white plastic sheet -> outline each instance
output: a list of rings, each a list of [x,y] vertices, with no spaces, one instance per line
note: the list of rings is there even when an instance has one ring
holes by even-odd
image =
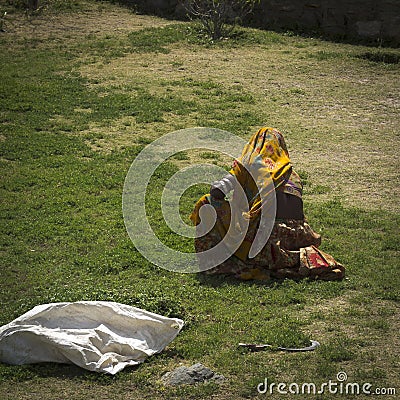
[[[183,327],[183,321],[176,318],[169,318],[127,305],[112,302],[94,301],[69,303],[55,303],[40,305],[6,325],[0,327],[0,362],[19,365],[43,362],[72,363],[84,368],[93,371],[115,374],[127,366],[131,366],[141,363],[149,356],[162,351],[177,335]]]

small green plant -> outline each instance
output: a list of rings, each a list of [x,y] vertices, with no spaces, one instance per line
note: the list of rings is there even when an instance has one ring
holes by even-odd
[[[260,0],[183,0],[181,2],[187,11],[190,18],[199,20],[209,38],[214,41],[229,36],[237,24],[247,15],[252,12],[254,5]]]

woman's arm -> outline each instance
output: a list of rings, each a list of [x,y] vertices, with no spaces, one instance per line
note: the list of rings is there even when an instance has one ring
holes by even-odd
[[[232,190],[233,190],[235,178],[233,175],[229,174],[228,173],[225,177],[218,181],[213,182],[211,185],[210,192],[211,196],[215,198],[220,200],[224,199],[227,194]]]

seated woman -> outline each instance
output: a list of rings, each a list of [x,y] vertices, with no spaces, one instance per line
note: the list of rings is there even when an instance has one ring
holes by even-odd
[[[297,173],[293,170],[283,135],[276,129],[265,127],[254,134],[243,150],[241,157],[235,161],[230,173],[220,181],[213,183],[209,194],[202,197],[197,203],[190,217],[193,223],[200,227],[200,208],[206,204],[211,204],[216,212],[216,223],[209,232],[195,238],[195,248],[200,260],[200,254],[215,247],[227,234],[232,223],[239,227],[246,225],[246,231],[240,244],[228,259],[211,268],[201,268],[207,274],[228,274],[243,279],[256,279],[267,280],[271,277],[280,278],[302,278],[306,277],[327,280],[343,279],[345,272],[344,267],[338,263],[329,255],[318,249],[322,239],[309,225],[304,217],[302,197],[302,183]],[[271,231],[268,238],[256,255],[250,255],[252,245],[256,240],[262,213],[269,215]],[[247,222],[241,226],[234,214],[235,205],[240,204],[239,191],[247,198],[246,208],[239,206],[241,218]],[[227,201],[224,197],[233,190],[232,202]],[[275,190],[276,202],[270,200]]]

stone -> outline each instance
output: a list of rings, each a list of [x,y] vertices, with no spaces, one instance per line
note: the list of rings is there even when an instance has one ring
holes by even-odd
[[[217,383],[220,383],[225,380],[224,376],[216,373],[211,370],[200,363],[197,363],[189,367],[181,366],[170,372],[168,372],[161,377],[161,382],[166,385],[180,385],[185,384],[189,385],[209,381],[213,381]]]

